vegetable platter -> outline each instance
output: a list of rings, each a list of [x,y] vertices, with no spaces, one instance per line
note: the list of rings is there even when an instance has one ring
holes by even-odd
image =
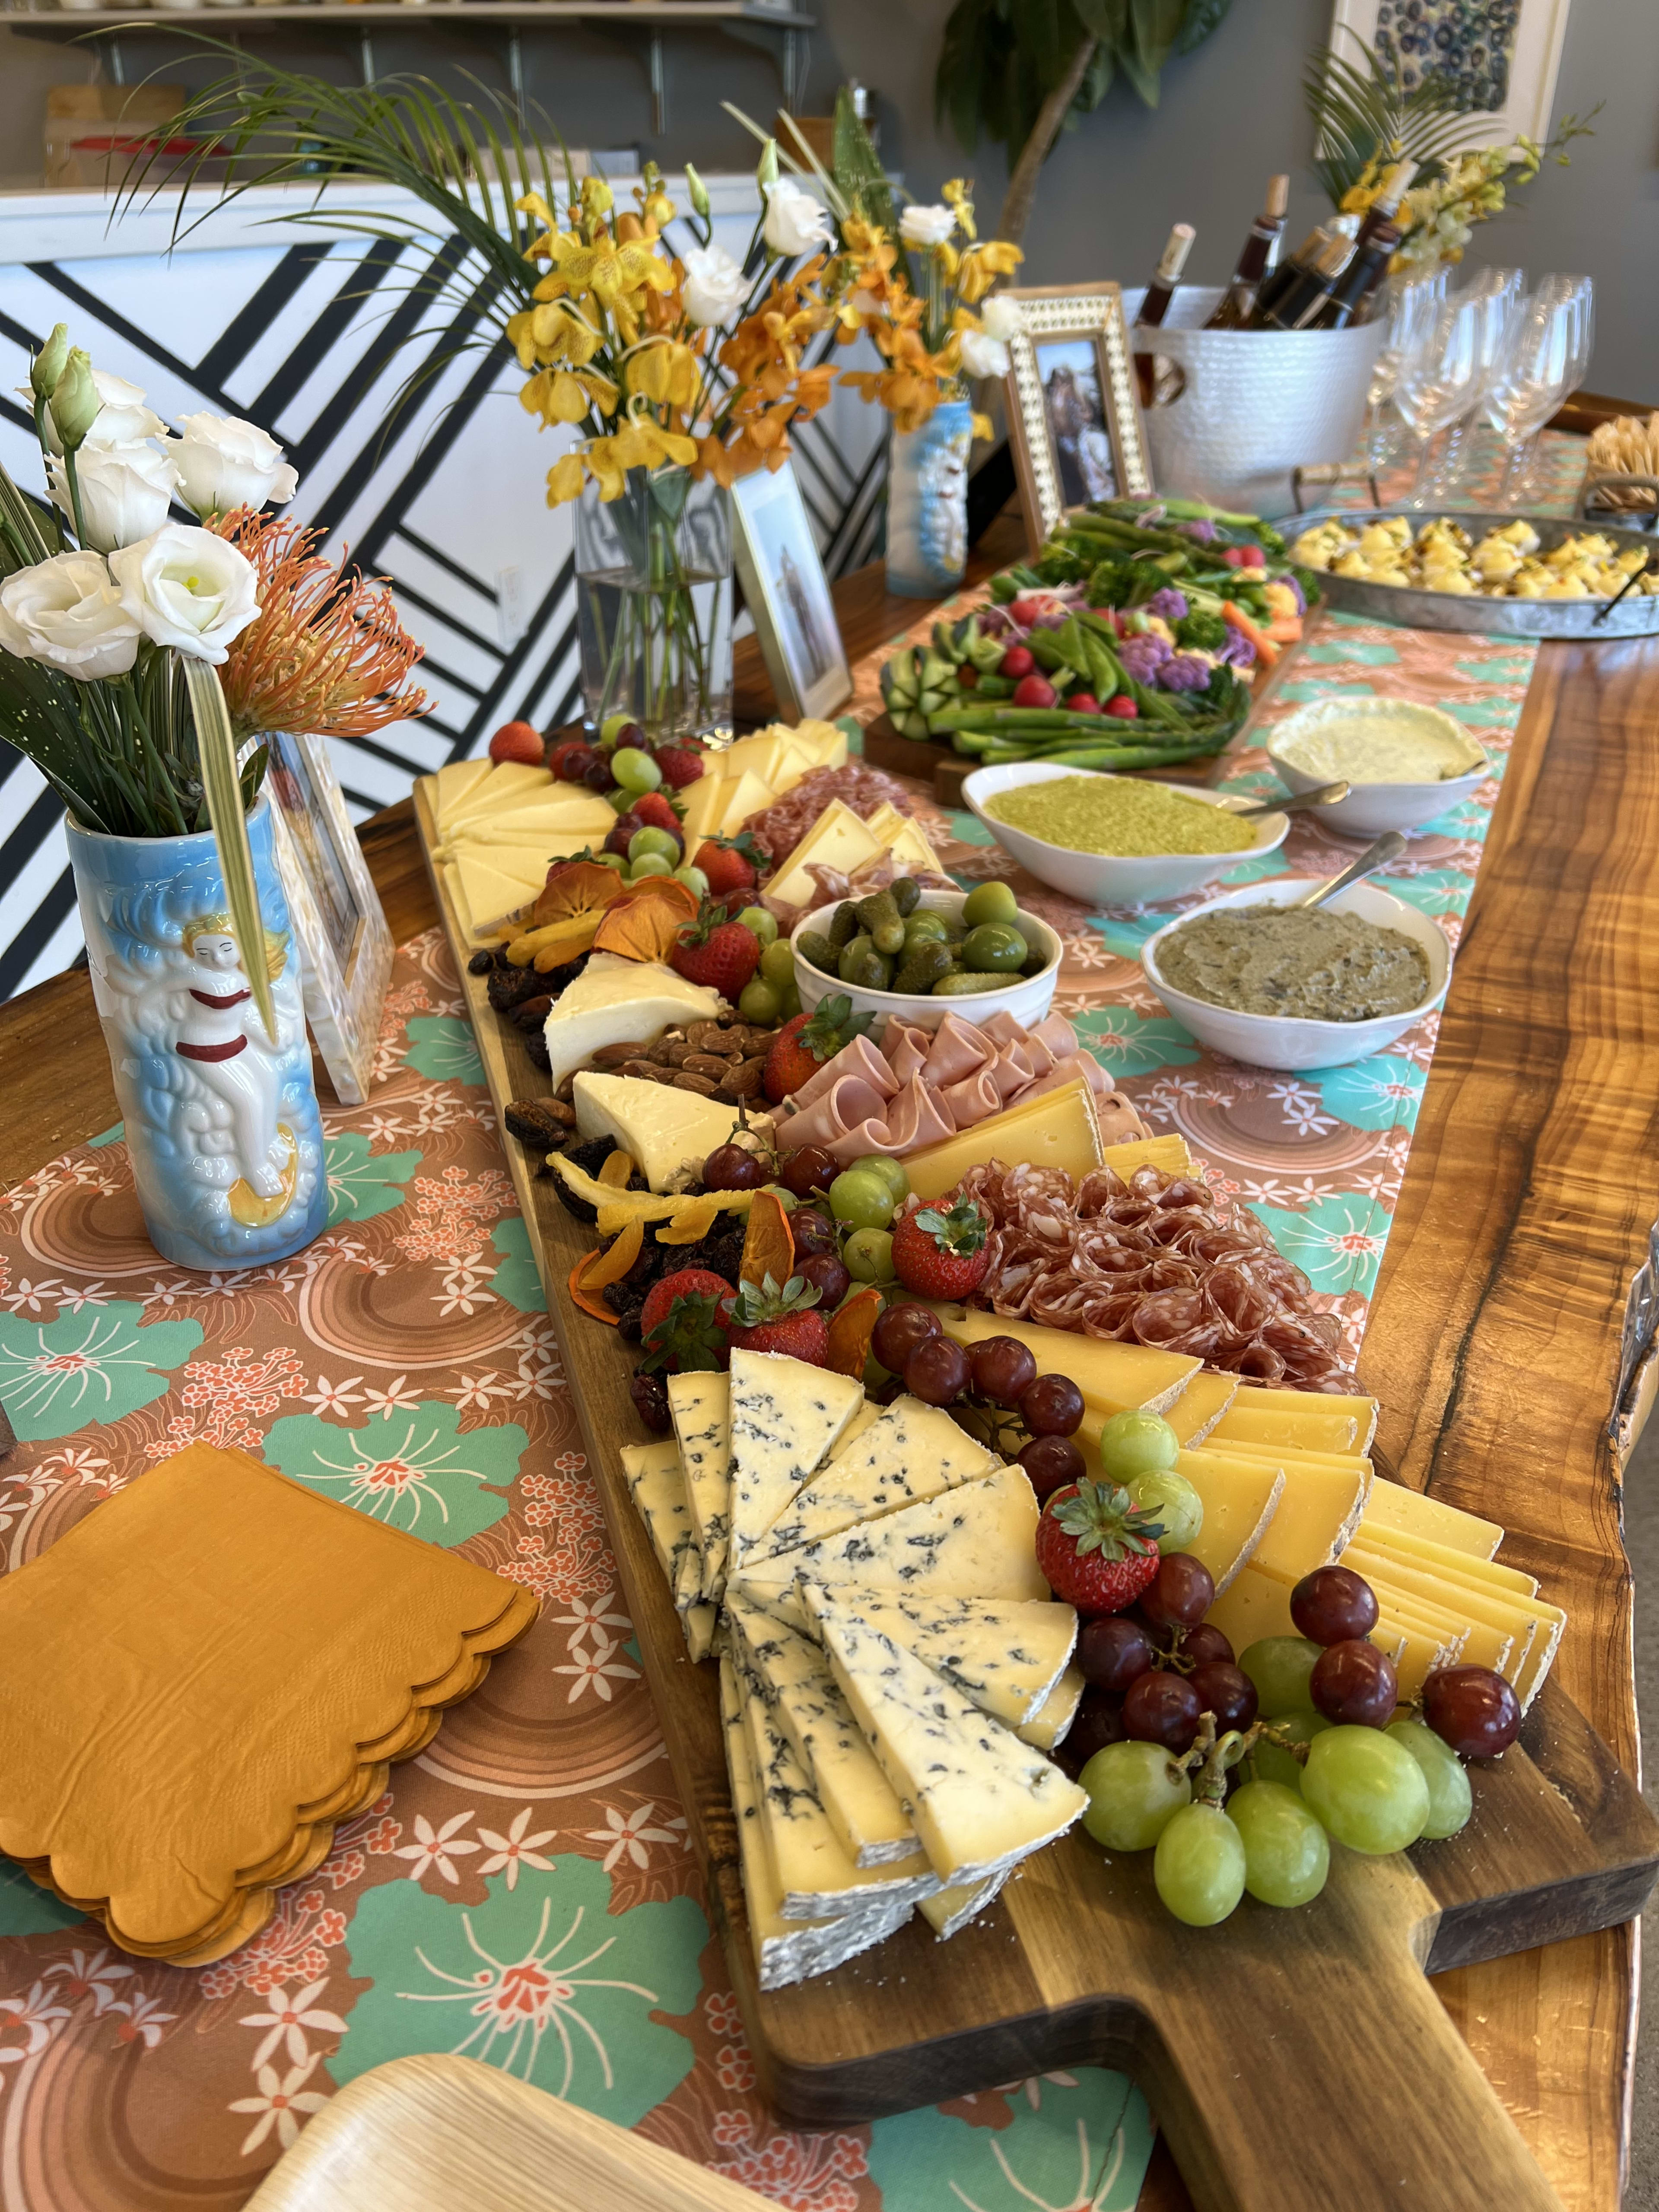
[[[1249,1899],[1218,1926],[1184,1926],[1161,1901],[1150,1850],[1103,1850],[1076,1827],[1023,1861],[997,1899],[945,1944],[913,1917],[832,1970],[764,1987],[743,1874],[756,1826],[735,1814],[720,1669],[688,1656],[694,1615],[713,1638],[710,1608],[692,1602],[684,1620],[628,1476],[646,1466],[629,1373],[632,1349],[576,1301],[576,1283],[594,1239],[528,1151],[513,1145],[509,1164],[555,1323],[635,1634],[763,2088],[781,2118],[829,2128],[976,2092],[1013,2076],[1088,2062],[1122,2065],[1143,2083],[1200,2212],[1328,2212],[1331,2204],[1411,2204],[1416,2212],[1559,2212],[1559,2203],[1424,1975],[1616,1923],[1641,1908],[1659,1858],[1659,1833],[1633,1786],[1555,1681],[1545,1680],[1516,1743],[1477,1774],[1473,1819],[1449,1839],[1380,1858],[1334,1850],[1325,1891],[1309,1907],[1278,1911]],[[498,1120],[514,1102],[551,1095],[524,1033],[495,1018],[483,975],[469,971],[477,943],[452,902],[427,779],[416,789],[416,815]],[[1077,1085],[1066,1084],[1024,1109],[1034,1126],[1078,1110]],[[1012,1499],[1032,1462],[1024,1456],[981,1485]],[[1416,1495],[1378,1480],[1400,1509]],[[1385,1533],[1371,1540],[1380,1567],[1391,1550]],[[667,1203],[643,1192],[641,1213]]]

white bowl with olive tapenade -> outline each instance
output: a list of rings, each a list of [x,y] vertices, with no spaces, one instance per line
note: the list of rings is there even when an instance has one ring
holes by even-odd
[[[1201,1043],[1244,1063],[1283,1072],[1344,1065],[1384,1048],[1442,1002],[1449,980],[1451,946],[1438,924],[1369,881],[1352,885],[1320,908],[1306,911],[1306,923],[1275,914],[1315,887],[1317,878],[1284,878],[1246,885],[1189,910],[1150,938],[1140,951],[1144,971],[1169,1012]],[[1332,1019],[1297,1010],[1312,1005],[1332,1010],[1346,1003],[1356,1010]],[[1243,926],[1218,929],[1212,920],[1229,917]],[[1185,947],[1170,947],[1182,931],[1193,931]],[[1186,988],[1174,981],[1164,964],[1171,960]],[[1219,1003],[1219,994],[1237,994],[1240,1004]]]

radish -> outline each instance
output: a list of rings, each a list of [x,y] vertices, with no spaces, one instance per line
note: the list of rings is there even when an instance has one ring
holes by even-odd
[[[1015,707],[1048,708],[1055,705],[1056,695],[1054,687],[1040,674],[1033,672],[1025,676],[1016,686],[1012,702]]]
[[[1030,675],[1036,666],[1033,655],[1025,646],[1016,644],[1006,648],[999,666],[999,674],[1015,679]]]
[[[1106,704],[1104,712],[1109,715],[1125,720],[1139,719],[1139,708],[1135,701],[1127,694],[1119,694]]]
[[[1100,702],[1093,695],[1086,691],[1078,691],[1069,696],[1065,702],[1067,710],[1077,713],[1096,714],[1102,713]]]
[[[1048,611],[1048,607],[1043,601],[1029,598],[1022,598],[1013,602],[1009,610],[1012,617],[1023,629],[1028,630],[1037,624]]]

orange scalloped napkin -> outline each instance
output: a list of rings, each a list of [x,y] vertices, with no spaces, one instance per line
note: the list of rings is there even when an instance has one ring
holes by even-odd
[[[373,1520],[240,1452],[195,1444],[147,1473],[72,1528],[39,1559],[0,1581],[0,1847],[65,1899],[103,1918],[113,1940],[139,1954],[201,1965],[243,1942],[271,1911],[273,1887],[308,1873],[327,1855],[335,1826],[380,1795],[389,1761],[411,1756],[432,1739],[443,1708],[477,1687],[493,1656],[526,1632],[538,1612],[532,1593],[463,1559]]]

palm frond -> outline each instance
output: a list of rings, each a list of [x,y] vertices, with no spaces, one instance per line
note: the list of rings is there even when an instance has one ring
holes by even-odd
[[[1418,163],[1420,181],[1454,155],[1491,137],[1488,119],[1462,112],[1455,85],[1431,76],[1407,91],[1391,78],[1376,52],[1350,33],[1363,60],[1355,61],[1329,47],[1312,58],[1304,76],[1304,99],[1316,126],[1315,171],[1335,207],[1372,164],[1407,158]]]
[[[234,933],[243,952],[243,965],[253,1000],[272,1046],[279,1042],[270,975],[262,952],[264,940],[257,881],[246,823],[235,738],[216,668],[196,657],[185,659],[185,679],[197,734],[204,788]]]

